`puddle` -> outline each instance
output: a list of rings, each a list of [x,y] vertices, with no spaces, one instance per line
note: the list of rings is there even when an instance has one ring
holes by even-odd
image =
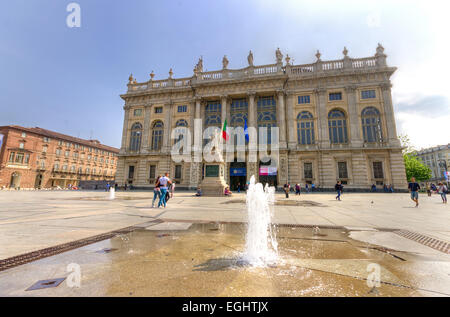
[[[0,296],[29,296],[25,290],[37,280],[46,280],[56,275],[67,276],[67,264],[75,263],[81,267],[81,288],[70,288],[63,282],[59,287],[39,290],[39,296],[131,296],[228,296],[425,296],[448,295],[450,287],[449,279],[450,269],[449,262],[433,263],[431,274],[425,274],[430,267],[411,255],[401,259],[375,246],[350,239],[348,230],[320,228],[320,235],[312,228],[280,226],[276,228],[280,259],[275,265],[268,267],[250,267],[240,260],[240,254],[244,251],[246,224],[194,223],[185,230],[150,230],[143,228],[106,240],[1,272]],[[375,290],[366,283],[371,263],[380,266],[380,286]],[[97,252],[106,250],[115,252]]]
[[[293,199],[291,200],[276,200],[275,205],[280,206],[300,206],[319,207],[328,207],[325,205],[314,201],[302,200],[297,200]],[[246,204],[246,200],[244,199],[234,199],[223,202],[221,203],[223,204]]]

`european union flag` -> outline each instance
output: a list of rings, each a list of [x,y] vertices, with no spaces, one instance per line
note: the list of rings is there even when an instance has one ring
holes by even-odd
[[[249,136],[248,131],[247,120],[245,117],[244,128],[244,132],[246,141],[249,142]]]

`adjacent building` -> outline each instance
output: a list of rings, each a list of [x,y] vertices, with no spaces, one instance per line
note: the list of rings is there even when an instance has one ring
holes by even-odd
[[[436,183],[441,182],[447,181],[445,175],[448,170],[450,166],[450,143],[446,145],[441,145],[420,150],[416,152],[416,156],[426,165],[430,168],[432,172],[432,176],[429,181]]]
[[[30,189],[35,188],[53,188],[58,187],[65,188],[70,185],[77,186],[81,180],[99,181],[100,180],[113,181],[116,173],[118,149],[101,144],[96,140],[87,140],[73,137],[41,128],[27,128],[15,125],[0,126],[0,188]]]
[[[205,176],[204,163],[194,161],[177,163],[172,160],[170,153],[174,140],[170,139],[171,131],[177,127],[187,127],[194,139],[194,119],[202,119],[203,128],[214,126],[220,129],[226,120],[230,127],[243,126],[246,120],[249,127],[279,127],[279,158],[276,168],[267,168],[265,162],[227,162],[225,178],[232,188],[245,183],[254,174],[259,181],[281,186],[286,183],[314,184],[323,189],[332,189],[337,180],[341,180],[348,190],[368,190],[373,183],[380,187],[387,183],[400,190],[406,189],[406,178],[401,146],[397,134],[392,103],[390,78],[397,68],[387,66],[383,47],[379,44],[373,57],[351,58],[344,47],[343,59],[328,61],[321,60],[321,54],[317,51],[315,63],[294,65],[288,55],[283,61],[283,55],[278,48],[275,53],[275,64],[254,66],[252,51],[247,58],[249,66],[241,69],[228,69],[229,60],[225,55],[222,61],[222,69],[214,71],[204,71],[202,58],[195,67],[193,77],[174,78],[172,68],[167,79],[155,80],[153,71],[148,80],[139,83],[130,75],[127,92],[121,96],[125,102],[123,133],[116,178],[119,185],[132,184],[136,187],[151,187],[158,175],[167,172],[183,188],[196,188]]]

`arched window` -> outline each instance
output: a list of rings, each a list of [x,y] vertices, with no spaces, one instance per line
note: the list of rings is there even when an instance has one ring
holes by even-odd
[[[130,151],[138,151],[140,150],[142,134],[142,125],[139,123],[134,123],[131,130],[130,145]]]
[[[338,144],[347,143],[348,141],[347,128],[346,117],[343,111],[335,109],[330,111],[328,115],[329,135],[331,144]]]
[[[313,116],[310,112],[306,111],[302,111],[304,112],[299,113],[297,117],[297,129],[298,143],[302,145],[306,145],[313,144],[315,143],[314,130],[314,123]]]
[[[258,116],[257,120],[258,128],[263,127],[267,127],[267,144],[271,144],[272,139],[271,132],[271,127],[277,127],[276,116],[276,103],[274,97],[270,96],[271,97],[259,97],[257,104]]]
[[[163,136],[164,131],[164,126],[163,122],[158,120],[153,124],[152,131],[152,142],[151,149],[154,150],[160,150],[162,146]]]
[[[176,128],[182,127],[187,128],[188,126],[187,121],[185,119],[181,119],[176,122]],[[174,144],[182,140],[183,138],[183,134],[180,134],[177,139],[174,140]],[[181,133],[184,130],[180,130]]]
[[[205,128],[212,127],[210,126],[215,126],[219,128],[221,127],[221,103],[218,101],[214,101],[212,102],[208,102],[205,109]]]
[[[378,142],[382,142],[382,134],[381,121],[380,112],[374,107],[368,107],[363,110],[361,116],[364,141],[365,142],[369,142],[373,143]]]

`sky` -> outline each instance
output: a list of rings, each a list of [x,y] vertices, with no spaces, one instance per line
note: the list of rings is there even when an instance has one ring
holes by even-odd
[[[417,149],[450,142],[448,127],[450,120],[450,90],[446,79],[450,73],[449,40],[450,20],[448,16],[450,5],[443,1],[384,1],[218,0],[100,0],[16,0],[4,2],[0,11],[0,125],[15,124],[30,127],[36,126],[87,139],[92,138],[111,146],[120,147],[123,122],[123,101],[119,95],[126,92],[126,86],[130,72],[140,82],[147,81],[153,69],[156,79],[168,78],[169,69],[173,68],[174,78],[192,76],[192,71],[199,57],[203,56],[204,69],[220,70],[222,57],[227,54],[230,69],[246,67],[249,49],[253,52],[255,65],[274,63],[276,48],[292,57],[293,64],[308,64],[315,61],[315,52],[319,49],[323,60],[340,59],[345,45],[351,58],[374,56],[377,43],[384,45],[388,65],[398,68],[392,79],[392,93],[398,133],[407,134]],[[72,28],[67,27],[67,6],[74,1],[81,7],[81,26]]]

